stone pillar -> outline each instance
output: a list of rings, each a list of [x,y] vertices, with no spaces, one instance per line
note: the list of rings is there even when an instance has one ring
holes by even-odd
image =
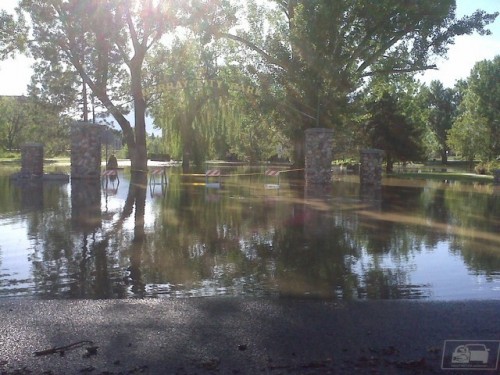
[[[72,179],[100,179],[101,157],[101,130],[102,126],[80,122],[72,126],[71,137],[71,175]]]
[[[305,176],[306,184],[319,185],[327,185],[331,184],[332,178],[332,161],[333,157],[332,153],[333,139],[333,130],[324,128],[311,128],[306,130],[305,135]]]
[[[377,209],[381,202],[382,169],[383,154],[385,153],[381,150],[375,149],[366,149],[361,151],[360,176],[360,198],[365,203],[369,203],[372,209]]]
[[[27,143],[21,146],[21,176],[32,177],[43,177],[43,162],[44,156],[43,145],[38,143]]]
[[[382,181],[382,163],[384,151],[376,149],[366,149],[361,151],[360,179],[360,184],[363,186],[381,187]]]

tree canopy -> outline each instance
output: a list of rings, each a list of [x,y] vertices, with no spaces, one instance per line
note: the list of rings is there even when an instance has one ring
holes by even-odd
[[[144,93],[144,83],[145,59],[152,48],[169,32],[173,32],[180,21],[182,8],[176,0],[159,2],[150,0],[139,1],[127,0],[92,1],[68,0],[48,0],[43,2],[30,0],[21,0],[19,9],[28,14],[31,22],[33,39],[29,45],[34,58],[46,62],[46,70],[50,67],[72,72],[81,79],[83,85],[88,86],[94,95],[115,119],[121,128],[128,146],[133,170],[144,171],[147,164],[145,118],[147,105]],[[133,126],[125,116],[127,111],[125,104],[132,101],[134,120]]]
[[[458,108],[458,113],[457,117],[448,133],[448,144],[469,161],[477,157],[484,161],[490,161],[500,156],[500,84],[498,78],[500,74],[500,56],[496,56],[492,61],[485,60],[476,63],[464,86],[462,84],[462,99]]]
[[[389,173],[393,171],[393,165],[395,161],[415,161],[424,159],[424,152],[421,139],[422,133],[419,127],[403,114],[397,99],[387,91],[382,94],[380,98],[368,103],[367,107],[370,117],[366,124],[366,128],[369,140],[371,146],[385,151],[386,165],[386,172]]]
[[[245,63],[242,67],[271,90],[277,106],[286,120],[285,132],[296,145],[296,157],[299,163],[302,159],[301,147],[305,129],[317,126],[336,128],[340,135],[346,132],[358,91],[371,77],[421,71],[436,68],[432,63],[432,56],[443,55],[456,36],[476,32],[483,34],[490,33],[484,26],[496,19],[496,14],[488,14],[480,10],[457,21],[455,0],[406,2],[397,0],[373,0],[360,2],[351,0],[273,0],[267,2],[268,7],[260,7],[251,0],[249,29],[236,32],[215,30],[213,35],[238,42],[246,48]]]
[[[451,128],[456,115],[457,105],[457,99],[456,90],[449,88],[445,88],[440,81],[432,81],[429,86],[424,88],[421,94],[426,110],[425,119],[430,129],[436,145],[435,148],[441,156],[442,163],[446,165],[449,148],[447,142],[448,132]]]
[[[23,17],[22,16],[17,20],[10,14],[0,9],[0,61],[10,57],[14,57],[17,53],[25,51],[27,40],[28,31]]]
[[[40,103],[33,98],[22,96],[5,96],[0,98],[0,144],[6,150],[11,151],[20,149],[23,143],[35,140],[44,144],[44,149],[46,154],[51,156],[63,153],[67,150],[69,145],[68,126],[69,118],[62,115],[56,107],[52,107],[44,103]]]
[[[61,109],[81,100],[85,109],[86,89],[112,115],[121,128],[129,150],[133,170],[145,171],[147,163],[145,120],[148,109],[168,82],[168,72],[175,37],[188,37],[196,40],[202,52],[206,46],[226,45],[212,61],[218,64],[216,82],[238,70],[240,81],[255,87],[257,94],[252,99],[253,113],[247,111],[241,122],[251,134],[263,134],[266,126],[293,144],[295,163],[302,166],[304,130],[318,126],[336,129],[336,138],[359,143],[359,119],[355,119],[363,110],[362,91],[373,79],[398,76],[435,68],[433,58],[444,54],[456,36],[473,33],[490,34],[486,27],[498,14],[488,14],[481,10],[457,20],[455,0],[433,1],[368,0],[362,2],[354,0],[180,0],[20,0],[17,19],[5,13],[0,14],[0,21],[7,31],[0,35],[1,58],[27,47],[37,62],[30,92]],[[195,121],[187,121],[200,99],[199,93],[183,91],[183,97],[164,102],[162,114],[181,111],[185,115],[169,116],[174,121],[192,125],[178,126],[184,133],[186,151],[197,147],[187,132],[195,125],[200,127],[205,113],[194,116]],[[203,94],[217,99],[204,100],[203,111],[210,111],[214,130],[227,120],[228,104],[221,105],[221,90],[207,85]],[[242,106],[233,105],[249,98],[230,96],[233,107],[243,114]],[[204,66],[202,60],[191,67],[186,65],[187,71]],[[263,124],[259,129],[248,124],[257,121]],[[133,111],[133,121],[126,117],[128,111]]]

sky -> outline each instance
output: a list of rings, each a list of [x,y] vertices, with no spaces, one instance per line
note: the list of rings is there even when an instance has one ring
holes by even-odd
[[[440,80],[447,87],[452,87],[458,79],[467,79],[475,63],[482,60],[492,60],[496,55],[500,55],[500,15],[494,23],[488,26],[494,35],[482,36],[476,34],[468,36],[462,36],[455,39],[455,44],[450,47],[446,59],[435,60],[438,70],[428,71],[417,76],[422,82],[428,83],[432,80]],[[21,56],[13,60],[0,61],[0,95],[22,95],[27,93],[26,88],[31,76],[31,62],[28,58]],[[500,11],[500,0],[457,0],[457,17],[473,13],[477,8],[490,12]],[[0,9],[11,12],[19,0],[0,0]]]

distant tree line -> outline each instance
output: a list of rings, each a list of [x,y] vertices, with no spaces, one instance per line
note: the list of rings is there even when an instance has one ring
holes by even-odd
[[[4,152],[19,151],[23,143],[30,142],[38,142],[44,144],[44,153],[49,156],[52,156],[64,154],[69,148],[69,126],[72,121],[69,117],[61,115],[59,111],[48,103],[44,102],[38,102],[33,98],[22,96],[4,96],[0,98],[0,144],[2,148],[0,155]]]

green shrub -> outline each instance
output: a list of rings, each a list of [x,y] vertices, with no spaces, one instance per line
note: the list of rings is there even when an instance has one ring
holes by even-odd
[[[498,160],[494,160],[496,161],[491,161],[486,164],[486,170],[488,174],[493,174],[494,170],[496,170],[500,169],[500,161]]]
[[[478,164],[474,167],[475,173],[481,175],[485,175],[487,171],[487,165],[482,163],[481,163],[479,164]]]
[[[8,151],[0,151],[0,158],[9,159],[19,159],[20,157],[20,153],[16,152]]]

